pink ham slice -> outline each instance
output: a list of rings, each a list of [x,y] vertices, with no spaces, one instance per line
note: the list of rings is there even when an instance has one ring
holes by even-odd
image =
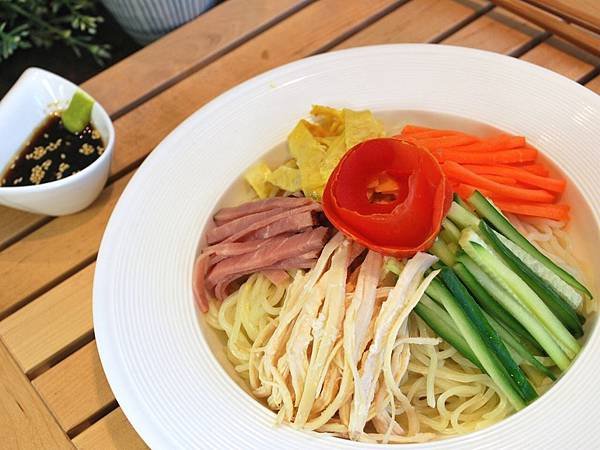
[[[255,231],[246,238],[253,239],[265,239],[285,233],[300,231],[312,226],[316,225],[316,220],[312,211],[305,211],[307,212],[298,213],[291,216],[284,217],[266,226]]]
[[[317,224],[315,213],[321,210],[321,205],[309,199],[292,197],[270,199],[251,202],[232,208],[226,208],[218,212],[214,217],[216,226],[209,230],[206,235],[209,246],[205,248],[196,261],[194,269],[193,291],[200,308],[204,312],[208,311],[209,298],[214,297],[221,300],[227,296],[232,283],[252,273],[263,272],[276,284],[282,283],[290,279],[285,270],[298,269],[307,269],[313,267],[326,240],[328,229],[324,227],[314,228]]]
[[[259,271],[265,271],[281,270],[285,268],[306,269],[312,268],[316,262],[319,251],[312,251],[304,255],[298,256],[276,263],[275,265],[264,268]],[[228,291],[229,285],[237,279],[255,272],[259,270],[252,269],[242,273],[236,273],[220,280],[218,282],[214,288],[215,296],[218,300],[224,300],[228,295]]]
[[[269,243],[263,245],[253,252],[249,254],[234,256],[221,261],[215,265],[209,273],[206,279],[206,285],[209,289],[218,284],[221,279],[240,273],[245,275],[249,271],[254,272],[269,268],[283,261],[288,260],[318,249],[321,249],[324,244],[328,229],[324,227],[320,227],[315,229],[310,230],[287,237],[277,237],[271,238]]]
[[[249,215],[278,208],[290,209],[306,205],[312,203],[310,199],[302,197],[301,198],[291,197],[275,197],[267,199],[249,202],[243,204],[235,207],[224,208],[217,212],[214,217],[214,221],[218,225]]]

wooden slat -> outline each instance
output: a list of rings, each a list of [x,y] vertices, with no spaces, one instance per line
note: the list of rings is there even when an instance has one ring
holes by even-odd
[[[449,30],[456,27],[474,17],[490,3],[483,1],[476,1],[463,3],[453,0],[412,0],[338,45],[336,49],[348,48],[360,46],[394,43],[410,43],[431,42],[435,41]]]
[[[517,0],[492,0],[495,4],[499,5],[512,12],[563,38],[585,50],[600,56],[600,37],[574,26],[569,25],[562,20],[533,6]]]
[[[311,0],[254,0],[249,8],[246,0],[230,0],[223,3],[159,40],[118,63],[82,84],[83,88],[91,93],[112,116],[116,116],[156,94],[249,39],[253,36],[307,4]],[[43,216],[24,212],[0,206],[0,250],[7,246],[48,219]]]
[[[91,342],[64,360],[41,375],[32,382],[37,391],[56,418],[63,429],[68,432],[103,409],[109,407],[114,401],[114,397],[106,379],[100,363],[95,342]]]
[[[92,331],[92,286],[95,264],[92,264],[60,284],[56,287],[0,322],[0,336],[15,359],[25,373],[30,373],[78,343],[83,339],[89,338]]]
[[[82,87],[93,95],[111,115],[117,115],[195,71],[309,2],[309,0],[255,0],[249,5],[247,0],[228,0],[164,37],[111,67],[84,83]]]
[[[587,87],[598,94],[600,94],[600,76],[597,76],[585,85]]]
[[[545,9],[558,15],[565,15],[578,19],[573,23],[580,23],[585,26],[589,26],[590,25],[597,29],[600,29],[600,2],[597,0],[528,0],[528,2]]]
[[[47,219],[41,215],[26,212],[10,208],[4,206],[0,206],[0,251],[15,241],[21,236]]]
[[[514,54],[537,38],[539,39],[544,33],[540,28],[523,20],[500,8],[495,9],[471,23],[443,41],[444,44],[454,45],[474,48],[507,54]]]
[[[29,382],[2,343],[0,341],[0,448],[13,449],[66,449],[71,448],[70,442]]]
[[[395,0],[351,1],[341,0],[323,0],[312,4],[233,51],[130,112],[115,122],[119,145],[113,161],[113,172],[123,171],[143,158],[176,126],[190,114],[223,91],[260,72],[329,47],[357,29],[384,14],[399,1]],[[66,273],[70,273],[94,257],[110,213],[127,180],[119,180],[107,188],[92,207],[80,213],[56,219],[17,242],[0,253],[0,278],[4,285],[12,288],[0,290],[0,318],[14,310],[53,284]]]
[[[547,41],[535,47],[520,57],[520,59],[531,62],[554,71],[574,80],[578,80],[590,74],[594,69],[594,65],[564,51],[560,47],[568,49],[570,45],[560,39],[552,38]]]
[[[135,431],[130,424],[120,408],[117,408],[106,416],[78,435],[73,440],[74,445],[81,450],[115,450],[126,449],[131,450],[148,448]]]
[[[0,279],[4,288],[0,290],[0,316],[10,313],[58,279],[73,272],[80,266],[93,259],[98,249],[103,232],[113,207],[130,177],[126,176],[105,189],[93,205],[84,211],[56,219],[17,242],[0,253]]]

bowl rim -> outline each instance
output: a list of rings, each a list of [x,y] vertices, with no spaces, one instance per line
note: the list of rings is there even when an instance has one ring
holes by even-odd
[[[115,132],[112,120],[102,105],[92,96],[86,91],[79,86],[67,79],[57,74],[47,70],[36,67],[31,67],[26,69],[7,93],[0,101],[0,108],[9,101],[20,90],[26,88],[28,82],[35,82],[35,80],[28,81],[35,77],[42,76],[53,85],[64,84],[75,90],[79,89],[93,98],[94,102],[93,108],[97,111],[98,117],[102,125],[106,127],[108,132],[106,137],[105,150],[96,160],[78,172],[62,179],[58,180],[54,180],[36,185],[16,186],[0,186],[0,194],[4,196],[19,195],[55,189],[65,187],[79,182],[88,177],[93,170],[105,163],[106,158],[111,159],[115,142]],[[29,133],[29,137],[42,123],[38,123]],[[2,166],[2,174],[6,171],[7,166]],[[21,151],[23,144],[18,149],[13,155]],[[92,120],[92,124],[97,128],[96,123]]]

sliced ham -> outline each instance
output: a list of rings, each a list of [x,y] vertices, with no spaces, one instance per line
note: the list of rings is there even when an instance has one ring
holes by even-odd
[[[210,298],[223,299],[228,295],[232,283],[252,273],[262,272],[275,284],[285,283],[289,278],[286,270],[312,268],[319,256],[327,237],[328,227],[317,227],[316,212],[321,211],[321,205],[309,199],[293,197],[277,198],[250,202],[234,208],[226,208],[218,212],[214,218],[215,226],[206,232],[206,238],[209,246],[204,249],[195,264],[194,271],[193,290],[201,311],[207,312]]]
[[[307,205],[281,212],[275,212],[278,210],[267,211],[268,217],[264,219],[255,222],[247,228],[241,229],[224,240],[228,242],[232,242],[245,239],[250,234],[275,222],[285,218],[292,217],[298,214],[311,211],[319,211],[322,209],[320,203],[313,202]]]
[[[222,225],[214,227],[208,231],[206,235],[208,244],[214,244],[222,241],[246,229],[251,225],[269,218],[280,213],[289,211],[282,208],[275,208],[275,209],[260,212],[237,218]]]
[[[244,204],[234,207],[223,208],[215,214],[214,219],[215,223],[218,225],[249,215],[278,208],[283,208],[287,209],[294,208],[309,204],[312,202],[310,199],[302,197],[298,198],[294,197],[274,197],[268,199],[244,203]]]
[[[221,261],[214,266],[208,275],[206,280],[206,284],[209,288],[216,285],[221,279],[237,273],[247,273],[248,270],[257,271],[270,267],[282,261],[302,255],[313,250],[322,248],[325,242],[326,235],[328,230],[324,226],[287,237],[275,237],[268,243],[260,247],[255,251],[249,254],[234,256]]]
[[[240,278],[258,271],[268,270],[266,271],[280,270],[292,267],[298,269],[309,269],[313,267],[316,261],[316,258],[306,258],[296,257],[288,260],[282,261],[272,266],[259,270],[249,270],[244,273],[236,273],[219,281],[214,288],[215,296],[218,300],[224,300],[229,294],[228,289],[231,283]]]
[[[264,227],[257,230],[247,237],[249,239],[265,239],[285,233],[302,231],[305,229],[316,225],[316,220],[312,211],[306,211],[282,218]]]

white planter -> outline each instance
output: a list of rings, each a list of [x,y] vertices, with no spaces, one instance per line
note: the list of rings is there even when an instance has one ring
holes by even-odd
[[[102,0],[102,2],[128,34],[134,38],[139,44],[145,45],[157,39],[177,27],[191,20],[215,5],[216,0]]]

